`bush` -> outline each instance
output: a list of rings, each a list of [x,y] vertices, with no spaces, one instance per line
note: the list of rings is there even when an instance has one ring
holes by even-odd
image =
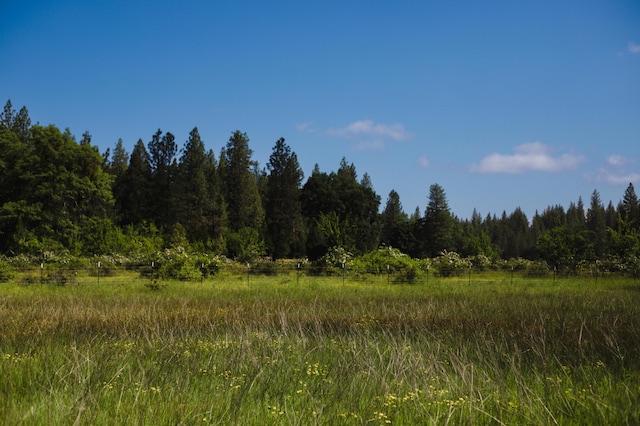
[[[10,265],[5,261],[7,260],[3,258],[1,259],[0,260],[0,282],[6,282],[13,278],[13,270],[12,272]]]
[[[379,249],[360,256],[353,261],[353,268],[356,273],[367,274],[394,274],[394,282],[407,282],[412,283],[424,277],[424,271],[421,265],[420,261],[413,259],[399,250],[391,247],[380,247]]]
[[[548,275],[551,270],[549,266],[546,261],[542,260],[532,261],[526,270],[526,275],[529,277],[544,277]]]
[[[439,257],[434,258],[432,263],[436,270],[436,274],[441,277],[461,276],[465,270],[468,270],[471,265],[470,261],[461,257],[458,253],[444,250]]]
[[[181,247],[168,248],[159,252],[152,256],[153,260],[147,259],[143,264],[145,265],[140,270],[141,275],[152,280],[165,279],[173,279],[185,281],[199,279],[202,277],[201,264],[198,257],[190,254]]]
[[[337,246],[335,247],[331,247],[324,256],[313,262],[311,266],[311,272],[317,274],[324,273],[328,275],[334,275],[341,274],[343,269],[351,266],[353,257],[353,254],[342,247]]]
[[[487,256],[483,254],[479,254],[474,256],[469,257],[468,260],[476,271],[484,271],[488,269],[496,269],[497,265]]]

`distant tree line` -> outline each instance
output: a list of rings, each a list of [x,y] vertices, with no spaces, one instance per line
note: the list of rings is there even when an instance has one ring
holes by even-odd
[[[131,254],[171,247],[191,248],[244,260],[267,255],[273,258],[318,258],[335,246],[359,255],[385,245],[417,258],[434,257],[448,250],[464,256],[482,255],[496,259],[521,258],[546,261],[550,265],[570,269],[598,261],[636,262],[640,254],[640,205],[631,182],[618,205],[604,205],[595,189],[587,207],[580,198],[566,209],[561,206],[549,206],[529,220],[519,207],[509,214],[480,216],[475,210],[470,219],[460,219],[451,213],[444,189],[436,183],[429,187],[425,212],[418,208],[410,215],[404,212],[398,192],[391,190],[381,213],[381,200],[366,173],[359,178],[354,165],[343,158],[336,172],[322,172],[317,165],[305,181],[296,155],[282,138],[276,141],[266,166],[261,168],[253,158],[246,132],[234,131],[218,155],[206,149],[196,127],[192,130],[181,149],[173,133],[157,130],[146,144],[141,138],[129,154],[119,139],[113,149],[101,154],[91,143],[91,135],[86,131],[78,142],[68,129],[63,132],[53,125],[32,125],[26,107],[16,112],[8,100],[0,117],[0,253],[7,255],[25,254],[39,255],[49,251],[66,250],[75,255]]]

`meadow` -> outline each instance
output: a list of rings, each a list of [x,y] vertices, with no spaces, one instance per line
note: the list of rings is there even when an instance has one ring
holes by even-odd
[[[632,279],[562,278],[554,281],[507,275],[432,279],[414,284],[392,284],[385,276],[360,279],[302,276],[214,276],[198,282],[166,281],[155,291],[135,273],[106,277],[80,277],[75,285],[21,285],[18,277],[0,285],[0,422],[5,425],[34,424],[133,424],[140,425],[215,424],[330,425],[421,424],[532,425],[640,424],[640,286]]]

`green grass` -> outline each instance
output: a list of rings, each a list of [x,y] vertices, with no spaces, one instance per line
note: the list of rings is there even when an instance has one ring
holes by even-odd
[[[0,285],[0,421],[4,424],[355,424],[636,424],[640,423],[640,288],[631,280],[534,280],[486,275],[437,280],[415,285],[388,285],[385,278],[360,281],[307,277],[225,277],[190,283],[170,282],[156,292],[144,286],[146,282],[133,275],[114,277],[81,277],[75,286],[20,286],[13,282]]]

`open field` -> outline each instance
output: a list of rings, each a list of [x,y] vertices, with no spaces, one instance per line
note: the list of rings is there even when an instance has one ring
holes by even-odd
[[[213,277],[200,282],[168,282],[157,292],[147,288],[148,282],[133,274],[127,277],[87,277],[75,285],[18,285],[19,277],[0,285],[0,423],[5,424],[432,424],[640,424],[640,287],[632,280],[617,279],[585,280],[565,278],[557,281],[483,277],[431,280],[426,283],[389,285],[384,277],[374,281],[311,277]]]

